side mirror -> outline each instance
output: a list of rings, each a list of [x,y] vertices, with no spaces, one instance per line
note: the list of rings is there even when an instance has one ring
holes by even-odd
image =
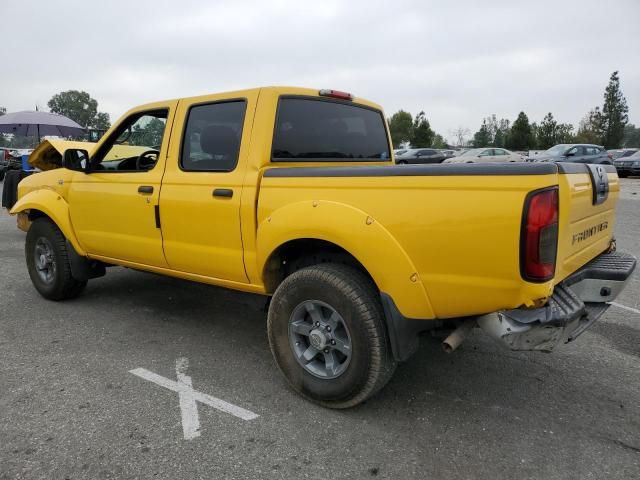
[[[567,152],[563,155],[566,157],[575,156],[575,152]]]
[[[87,150],[81,149],[68,149],[64,151],[62,162],[62,166],[67,169],[74,171],[77,171],[87,173],[89,164],[89,155]]]

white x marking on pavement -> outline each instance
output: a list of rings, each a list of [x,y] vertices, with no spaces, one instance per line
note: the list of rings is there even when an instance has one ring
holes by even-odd
[[[139,377],[178,393],[182,420],[184,440],[191,440],[200,436],[200,428],[197,401],[247,421],[256,419],[259,415],[220,399],[193,389],[191,377],[185,374],[188,368],[188,359],[183,357],[176,360],[176,368],[177,382],[166,378],[143,368],[128,371]]]

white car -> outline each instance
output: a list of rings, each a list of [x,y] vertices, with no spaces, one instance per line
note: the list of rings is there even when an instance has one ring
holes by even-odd
[[[498,162],[502,163],[509,162],[522,162],[526,159],[523,156],[502,148],[479,148],[469,150],[456,157],[446,159],[443,163],[485,163]]]

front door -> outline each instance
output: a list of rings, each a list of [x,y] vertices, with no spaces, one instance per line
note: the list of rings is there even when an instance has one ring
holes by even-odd
[[[158,103],[143,111],[138,111],[127,116],[98,147],[91,158],[89,173],[76,173],[70,186],[69,199],[71,220],[81,245],[90,255],[151,266],[166,267],[166,261],[163,253],[161,232],[156,213],[169,141],[169,128],[177,102]]]
[[[241,139],[250,137],[257,94],[250,96],[231,100],[215,95],[181,101],[176,117],[184,126],[172,145],[162,185],[160,200],[160,218],[162,226],[164,250],[168,264],[171,269],[229,281],[248,283],[244,266],[240,219],[241,197],[249,150],[249,142]]]

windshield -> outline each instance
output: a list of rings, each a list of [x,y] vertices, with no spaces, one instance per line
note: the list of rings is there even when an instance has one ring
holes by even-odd
[[[563,154],[571,145],[569,144],[560,144],[550,148],[550,149],[544,152],[546,154],[555,156]]]

